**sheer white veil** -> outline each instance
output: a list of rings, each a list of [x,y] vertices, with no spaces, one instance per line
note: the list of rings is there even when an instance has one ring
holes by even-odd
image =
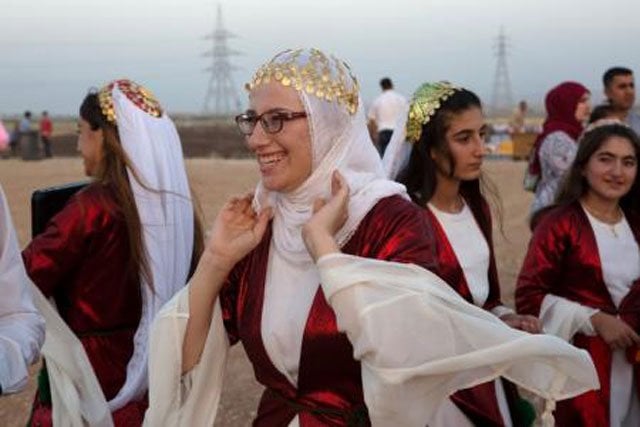
[[[386,176],[390,179],[395,180],[403,169],[407,166],[413,145],[407,138],[406,126],[409,108],[408,104],[404,111],[400,114],[394,129],[389,143],[385,151],[382,161]]]

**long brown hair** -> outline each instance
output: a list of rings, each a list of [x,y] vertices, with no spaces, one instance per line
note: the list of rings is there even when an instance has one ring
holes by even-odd
[[[141,186],[150,191],[158,191],[150,188],[140,179],[131,161],[122,147],[119,136],[117,126],[109,122],[103,114],[99,102],[97,93],[91,92],[85,98],[80,107],[80,117],[89,123],[92,130],[102,129],[104,138],[103,156],[94,176],[94,184],[107,186],[111,188],[114,193],[118,209],[124,218],[128,233],[130,257],[130,271],[140,275],[153,288],[153,279],[145,246],[143,242],[142,226],[129,180],[127,170],[131,171],[133,177]],[[194,199],[194,240],[190,275],[196,263],[204,248],[201,217],[197,203]]]

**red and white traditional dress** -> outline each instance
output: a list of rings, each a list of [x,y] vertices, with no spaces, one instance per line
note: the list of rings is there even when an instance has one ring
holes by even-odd
[[[522,313],[539,315],[547,332],[559,336],[588,351],[596,366],[601,386],[600,390],[589,392],[570,400],[559,403],[557,413],[558,425],[609,426],[640,426],[640,403],[638,399],[638,379],[639,367],[634,348],[613,351],[595,332],[589,319],[597,310],[617,316],[631,326],[636,332],[640,332],[640,251],[640,217],[634,212],[626,211],[622,221],[614,225],[605,224],[588,214],[578,202],[550,211],[536,228],[519,276],[516,294],[517,310]]]
[[[128,80],[118,80],[104,87],[98,96],[103,113],[117,127],[120,143],[129,161],[127,175],[140,223],[141,238],[150,271],[149,277],[144,276],[130,261],[129,233],[113,186],[94,183],[79,193],[50,221],[44,232],[33,240],[23,253],[28,273],[42,292],[35,295],[36,304],[46,320],[46,339],[42,350],[47,368],[51,394],[51,405],[37,405],[32,422],[40,425],[97,426],[140,426],[144,415],[148,385],[148,341],[151,322],[164,303],[186,284],[194,246],[194,214],[179,137],[173,123],[147,90]],[[41,295],[55,299],[56,310]]]
[[[461,212],[453,214],[440,211],[430,203],[425,211],[425,216],[435,236],[437,260],[432,271],[438,275],[468,302],[499,316],[514,311],[502,304],[492,238],[491,215],[488,204],[482,199],[480,207],[466,203]],[[454,408],[443,407],[441,422],[444,425],[453,423],[470,422],[474,425],[509,426],[514,425],[515,407],[518,397],[515,387],[510,383],[497,380],[457,392],[450,398],[468,419],[460,419]]]

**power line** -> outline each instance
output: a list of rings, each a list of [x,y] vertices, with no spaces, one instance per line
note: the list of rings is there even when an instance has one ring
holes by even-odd
[[[502,26],[494,46],[496,53],[497,60],[495,73],[494,77],[491,108],[494,115],[509,113],[513,105],[513,99],[509,74],[507,65],[508,45],[508,41]]]
[[[228,47],[228,40],[237,36],[224,29],[221,5],[217,4],[217,11],[216,24],[213,33],[204,38],[212,40],[212,48],[203,55],[211,57],[211,65],[204,70],[210,74],[207,91],[205,97],[203,108],[203,113],[212,113],[218,115],[227,115],[240,109],[240,101],[232,75],[233,71],[239,68],[231,64],[230,58],[241,53]],[[210,107],[213,103],[213,109]]]

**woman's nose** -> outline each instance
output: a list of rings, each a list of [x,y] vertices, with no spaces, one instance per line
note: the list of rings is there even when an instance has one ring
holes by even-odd
[[[253,131],[250,135],[246,136],[246,142],[251,150],[255,150],[261,146],[266,145],[269,141],[269,136],[264,130],[260,122],[258,121]]]

